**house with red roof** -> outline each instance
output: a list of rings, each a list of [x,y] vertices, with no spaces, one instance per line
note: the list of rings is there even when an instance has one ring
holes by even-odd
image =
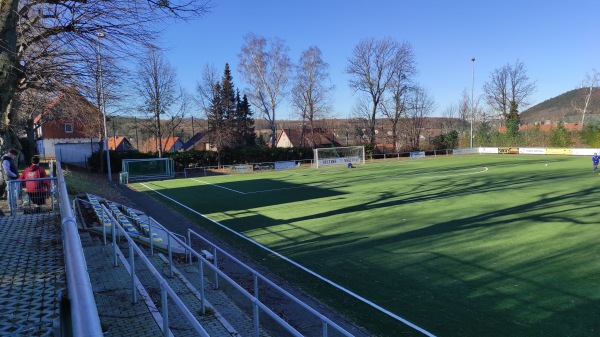
[[[183,147],[183,143],[179,137],[166,137],[161,140],[162,144],[162,148],[163,152],[171,153],[175,152],[179,150]],[[149,139],[138,151],[147,153],[151,152],[158,152],[159,148],[157,139]]]
[[[118,137],[109,137],[107,141],[108,145],[108,149],[112,151],[126,151],[135,150],[135,148],[128,139],[124,136],[120,136]]]
[[[314,129],[314,138],[311,130],[304,130],[304,134],[301,129],[284,129],[278,133],[276,143],[276,147],[281,148],[309,148],[332,147],[337,147],[342,145],[339,142],[335,140],[335,135],[331,132],[327,132],[320,129]]]
[[[75,147],[84,149],[85,154],[80,154],[85,157],[91,155],[92,151],[97,150],[98,146],[92,144],[99,144],[102,127],[102,115],[98,108],[91,104],[80,94],[72,91],[62,93],[39,114],[34,119],[37,152],[42,158],[49,159],[57,159],[56,144],[79,144]],[[69,146],[63,146],[61,153],[75,155],[77,151],[64,150]],[[66,157],[61,159],[65,161]]]

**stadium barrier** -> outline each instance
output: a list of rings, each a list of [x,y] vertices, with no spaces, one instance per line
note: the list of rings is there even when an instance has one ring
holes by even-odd
[[[417,152],[404,152],[382,153],[383,154],[378,153],[374,153],[369,155],[369,161],[384,159],[382,160],[399,160],[403,158],[412,158],[410,153],[424,153],[424,157],[431,156],[435,157],[440,156],[446,156],[451,155],[454,150],[450,149],[444,149],[442,150],[429,150]]]
[[[208,166],[196,166],[184,168],[183,176],[187,178],[193,177],[217,175],[249,173],[262,171],[266,171],[303,168],[311,167],[313,164],[312,158],[307,160],[295,160],[271,162],[265,162],[230,165]]]
[[[60,162],[56,162],[56,166],[58,199],[58,204],[60,209],[66,277],[66,283],[68,290],[68,299],[70,314],[61,311],[60,315],[61,329],[66,335],[77,336],[102,337],[103,333],[91,284],[76,221],[70,203],[66,184]]]
[[[425,158],[426,154],[425,155],[425,151],[420,151],[418,152],[410,152],[410,157],[411,159],[418,158]]]
[[[304,336],[296,328],[291,326],[270,308],[259,299],[260,295],[259,290],[265,288],[259,285],[259,281],[279,292],[287,300],[303,308],[322,324],[322,337],[327,337],[331,330],[344,336],[351,337],[353,335],[324,315],[296,297],[272,281],[256,270],[219,247],[209,240],[193,230],[188,228],[188,241],[190,245],[185,247],[192,253],[189,257],[189,265],[193,264],[192,256],[196,257],[200,262],[199,272],[202,274],[203,270],[202,265],[209,267],[214,273],[214,287],[219,289],[219,277],[224,280],[248,300],[250,301],[253,307],[252,311],[254,326],[254,336],[259,336],[259,308],[265,314],[275,321],[278,325],[293,335],[298,336]],[[226,256],[228,260],[233,262],[246,271],[251,276],[252,280],[247,281],[252,283],[253,293],[241,286],[245,283],[240,279],[241,275],[236,275],[237,281],[221,271],[218,264],[218,255],[222,256]],[[204,250],[202,254],[198,253],[191,247],[193,238],[201,241],[202,245],[211,247],[212,253]],[[204,278],[200,278],[202,284],[199,288],[204,289]],[[205,305],[201,303],[201,309]],[[213,259],[208,259],[209,255]]]
[[[113,224],[111,227],[112,248],[114,257],[113,265],[115,268],[118,264],[117,256],[120,256],[122,263],[129,263],[129,268],[131,275],[132,285],[131,294],[133,303],[137,303],[137,297],[138,285],[141,287],[136,280],[135,255],[145,265],[160,286],[161,300],[161,312],[163,320],[163,324],[162,328],[163,336],[167,337],[172,335],[169,325],[169,309],[168,300],[172,301],[183,316],[199,336],[206,337],[210,336],[195,316],[163,277],[161,272],[157,270],[144,253],[138,246],[130,235],[130,231],[121,225],[121,221],[118,221],[110,210],[104,205],[102,205],[103,213],[107,214]],[[129,257],[127,261],[116,242],[117,230],[120,236],[126,239],[129,252]],[[169,236],[169,241],[170,277],[173,277],[172,267],[173,265],[170,242],[171,236]]]
[[[591,156],[595,153],[600,152],[600,149],[588,148],[564,148],[542,147],[531,148],[527,147],[522,148],[520,147],[481,147],[477,148],[457,149],[452,150],[454,155],[483,154],[524,154],[547,155],[563,155],[586,156]]]
[[[55,213],[59,211],[58,203],[57,178],[52,176],[47,178],[38,178],[19,180],[13,180],[7,181],[8,198],[7,202],[12,215],[22,214],[43,213]],[[29,193],[27,191],[23,186],[30,182],[36,182],[43,185],[48,183],[51,187],[39,192]]]

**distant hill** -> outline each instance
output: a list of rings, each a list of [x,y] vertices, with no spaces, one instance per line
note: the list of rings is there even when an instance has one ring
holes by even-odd
[[[521,113],[521,124],[534,124],[538,123],[542,124],[551,123],[555,123],[559,121],[569,123],[576,123],[581,121],[581,113],[573,108],[573,101],[582,102],[588,89],[582,88],[569,91],[538,104],[526,110]],[[586,123],[592,121],[600,121],[600,88],[596,88],[595,92],[592,94],[592,98],[588,107],[585,119]]]

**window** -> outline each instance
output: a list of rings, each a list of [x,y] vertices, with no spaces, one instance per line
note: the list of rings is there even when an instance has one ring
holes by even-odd
[[[74,129],[73,123],[65,123],[64,126],[65,133],[73,133],[73,129]]]

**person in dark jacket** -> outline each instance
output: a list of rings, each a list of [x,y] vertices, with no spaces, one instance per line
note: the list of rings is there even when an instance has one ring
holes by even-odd
[[[15,158],[18,158],[18,151],[15,149],[10,149],[7,153],[0,158],[0,165],[2,173],[2,199],[6,199],[8,196],[8,190],[7,185],[9,180],[15,180],[19,177],[17,164]]]

